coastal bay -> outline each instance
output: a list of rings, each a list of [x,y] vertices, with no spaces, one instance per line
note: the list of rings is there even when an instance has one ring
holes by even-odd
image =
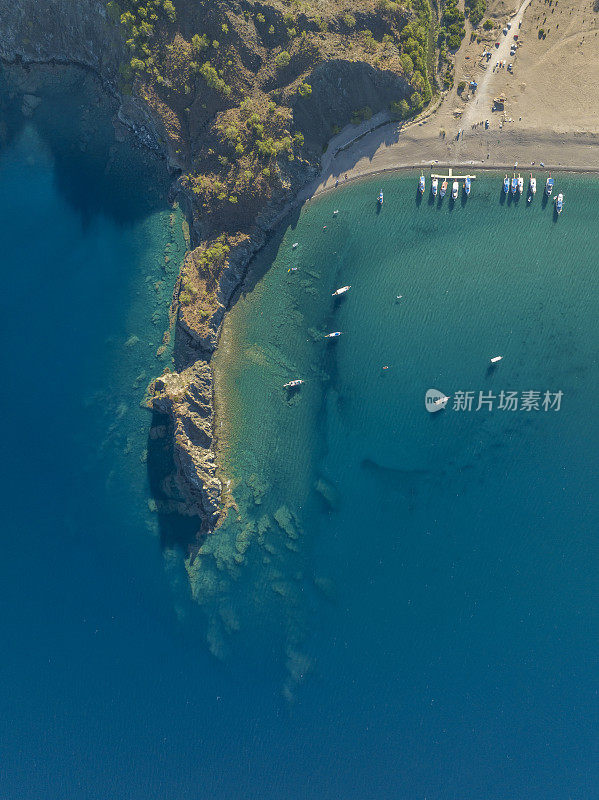
[[[54,4],[0,0],[6,23],[0,37],[0,100],[0,179],[4,257],[5,442],[3,596],[3,792],[10,798],[287,797],[438,798],[594,797],[598,783],[596,750],[597,424],[588,409],[597,390],[595,176],[565,173],[598,170],[595,116],[579,98],[594,96],[596,16],[562,0],[553,17],[569,30],[562,45],[536,35],[545,9],[534,0],[524,20],[518,80],[501,73],[490,82],[519,113],[501,129],[460,131],[455,105],[467,114],[476,106],[454,88],[412,123],[388,124],[345,146],[381,119],[367,114],[412,91],[400,62],[404,9],[384,22],[385,36],[364,36],[377,15],[302,20],[268,40],[268,26],[230,6],[208,17],[196,4],[177,2],[177,25],[162,8],[152,47],[147,74],[131,76],[114,4],[61,0]],[[477,174],[470,199],[438,202],[416,194],[419,172],[434,162]],[[524,179],[533,168],[540,190],[531,204],[501,194],[503,173],[518,160]],[[455,58],[455,79],[480,77],[471,55],[482,43],[466,38]],[[580,76],[588,63],[588,85],[563,86],[544,103],[556,69]],[[541,191],[550,167],[566,205],[559,219]],[[219,68],[180,78],[194,46]],[[537,393],[537,406],[500,410],[501,393]],[[427,414],[423,394],[433,386],[451,396],[447,410]],[[311,53],[319,62],[292,72],[305,38],[326,46]],[[511,11],[503,0],[489,3],[499,30]],[[471,410],[452,407],[471,390]],[[294,377],[305,381],[295,393],[283,388]],[[333,290],[351,284],[351,292],[333,301]],[[349,61],[338,65],[336,41]],[[30,37],[31,18],[45,23]],[[290,73],[279,56],[290,49]]]

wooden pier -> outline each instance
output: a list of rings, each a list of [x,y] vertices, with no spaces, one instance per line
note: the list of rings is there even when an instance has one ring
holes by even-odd
[[[447,175],[431,173],[431,177],[432,179],[436,178],[442,180],[465,180],[467,176],[472,180],[476,178],[476,175],[471,174],[467,175],[454,175],[452,168],[448,168],[448,173]]]

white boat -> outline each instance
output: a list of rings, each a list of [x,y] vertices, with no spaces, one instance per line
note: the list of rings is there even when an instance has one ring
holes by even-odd
[[[421,174],[419,181],[419,190],[420,194],[424,194],[425,188],[425,179],[423,174]]]
[[[446,180],[445,179],[442,183],[440,193],[440,197],[443,198],[447,192],[448,184]]]
[[[381,206],[383,203],[383,191],[381,190],[378,197],[378,202]]]
[[[433,405],[438,406],[445,406],[449,400],[451,398],[448,396],[442,396],[433,401]]]
[[[536,178],[534,178],[531,172],[530,179],[530,191],[531,195],[535,195],[537,187],[536,186]]]
[[[552,194],[554,184],[554,180],[555,179],[551,178],[551,174],[550,174],[546,181],[546,188],[545,190],[548,197]]]
[[[300,243],[296,242],[294,244],[293,242],[292,249],[293,249],[297,248],[299,244]]]
[[[452,188],[452,192],[451,196],[453,200],[457,199],[459,191],[459,186],[458,181],[453,181]]]
[[[347,292],[351,287],[351,285],[347,285],[338,289],[334,292],[332,294],[333,297],[341,295]]]
[[[284,388],[294,388],[299,386],[303,384],[304,380],[300,379],[296,379],[284,384]]]
[[[335,210],[333,213],[334,217],[335,216],[340,212],[337,210]]]
[[[563,194],[559,193],[556,198],[555,201],[555,205],[557,214],[561,214],[563,207]]]
[[[432,193],[436,198],[438,191],[438,180],[439,179],[435,178],[432,181]]]
[[[523,179],[519,173],[517,181],[518,191],[518,192],[521,196],[523,192],[524,183]]]
[[[335,332],[332,332],[328,334],[325,335],[325,338],[335,338],[340,336],[341,334],[340,330]]]
[[[470,176],[466,176],[464,183],[464,190],[466,195],[469,196],[471,191],[471,181]]]
[[[504,178],[503,186],[503,190],[506,195],[509,191],[509,179],[507,173]]]
[[[503,356],[495,356],[490,359],[490,363],[494,364],[495,363],[500,362],[498,361],[502,360]]]
[[[516,179],[515,172],[511,181],[511,193],[514,194],[516,193],[518,186],[517,177]]]

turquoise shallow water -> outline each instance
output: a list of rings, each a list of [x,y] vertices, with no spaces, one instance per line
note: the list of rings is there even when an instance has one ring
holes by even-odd
[[[165,203],[168,177],[138,149],[114,144],[109,117],[101,126],[83,85],[45,98],[31,120],[22,119],[18,100],[1,93],[0,206],[2,245],[3,461],[0,582],[2,796],[10,798],[339,798],[597,797],[597,424],[591,404],[597,390],[595,181],[558,175],[568,205],[558,223],[536,198],[532,208],[500,204],[500,179],[478,179],[466,207],[416,205],[413,175],[357,184],[313,202],[277,232],[254,265],[247,286],[227,323],[219,363],[221,442],[239,507],[186,573],[181,552],[163,540],[149,505],[148,412],[139,406],[147,380],[170,361],[170,353],[155,357],[168,325],[168,298],[183,248],[179,216]],[[560,413],[425,413],[422,394],[432,385],[444,390],[561,389],[565,395]],[[301,393],[287,399],[280,385],[297,374],[307,379]],[[337,307],[329,293],[346,282],[354,287]],[[319,336],[332,328],[345,333],[330,347]],[[485,366],[495,352],[506,357],[493,374]],[[385,189],[385,206],[375,213],[379,184]]]

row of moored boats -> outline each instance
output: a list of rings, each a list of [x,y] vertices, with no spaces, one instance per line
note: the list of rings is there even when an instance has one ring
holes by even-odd
[[[511,195],[522,195],[524,190],[524,180],[519,173],[517,178],[514,172],[511,181],[506,173],[503,183],[503,190],[506,195],[511,191]],[[527,203],[531,202],[537,190],[536,179],[531,172],[529,180]],[[548,197],[552,195],[554,187],[554,180],[550,174],[546,180],[545,189],[545,193]],[[563,194],[559,192],[555,198],[555,205],[557,213],[560,214],[563,208]]]
[[[433,176],[431,184],[431,193],[434,198],[438,195],[442,198],[446,195],[449,185],[445,178],[439,187],[439,179]],[[464,195],[469,196],[471,192],[471,180],[470,176],[465,176],[463,184]],[[459,192],[459,184],[458,180],[454,180],[452,184],[451,196],[453,200],[457,199]],[[424,195],[426,188],[426,182],[423,172],[419,179],[418,189],[420,194]]]

